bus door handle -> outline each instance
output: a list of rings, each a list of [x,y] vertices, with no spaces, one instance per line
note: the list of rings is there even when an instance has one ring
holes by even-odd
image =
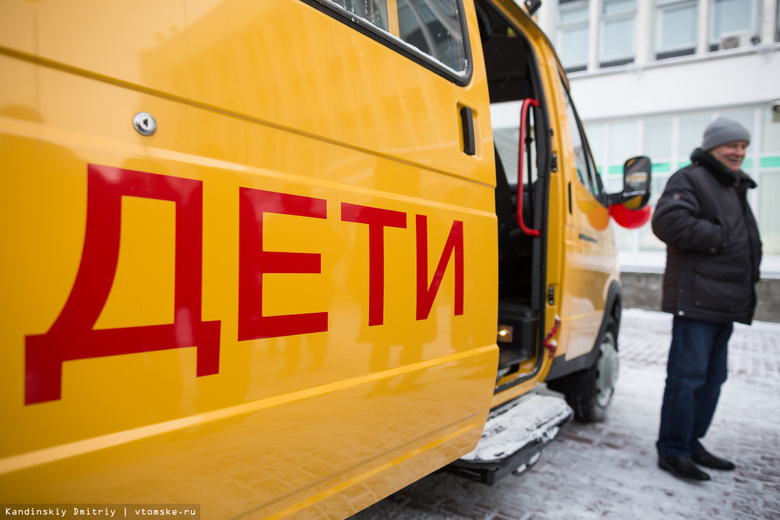
[[[460,110],[463,138],[463,152],[472,156],[476,154],[476,146],[473,110],[469,107],[463,106]]]
[[[518,174],[517,205],[517,221],[520,228],[525,234],[534,237],[540,237],[540,230],[536,229],[529,229],[526,225],[523,218],[523,203],[524,177],[523,166],[525,158],[525,143],[527,119],[527,111],[529,106],[540,107],[539,100],[527,98],[523,102],[521,109],[521,117],[519,133]]]

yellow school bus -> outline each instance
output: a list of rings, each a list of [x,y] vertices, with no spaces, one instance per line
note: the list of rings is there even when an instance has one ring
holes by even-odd
[[[487,483],[529,465],[572,413],[582,420],[602,419],[615,385],[621,290],[609,214],[630,214],[634,225],[644,220],[650,164],[643,157],[627,161],[624,192],[604,193],[554,51],[529,14],[536,8],[502,0],[304,0],[106,1],[51,2],[8,0],[0,4],[0,347],[0,502],[17,512],[42,507],[107,509],[191,505],[201,518],[344,518],[441,467]],[[567,399],[535,392],[545,379]],[[509,417],[511,429],[496,426]]]

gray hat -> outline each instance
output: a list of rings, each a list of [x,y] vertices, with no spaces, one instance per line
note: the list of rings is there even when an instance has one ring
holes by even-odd
[[[738,141],[750,142],[751,136],[749,131],[741,124],[733,120],[723,117],[719,117],[710,123],[705,129],[701,146],[701,150],[708,151],[726,143]]]

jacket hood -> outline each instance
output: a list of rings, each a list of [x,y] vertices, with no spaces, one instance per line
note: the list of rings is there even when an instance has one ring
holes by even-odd
[[[714,156],[700,148],[696,148],[692,153],[690,157],[691,161],[696,164],[702,166],[715,176],[722,184],[733,187],[737,187],[742,185],[745,189],[756,188],[757,184],[753,179],[741,170],[735,171],[728,168],[720,162]]]

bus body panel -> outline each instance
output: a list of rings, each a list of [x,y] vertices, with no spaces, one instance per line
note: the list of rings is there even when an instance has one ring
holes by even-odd
[[[177,3],[84,0],[66,3],[5,2],[0,9],[0,72],[13,80],[0,82],[0,288],[0,377],[0,503],[200,503],[203,518],[344,518],[474,450],[491,410],[532,392],[553,368],[586,368],[607,317],[618,270],[606,199],[581,174],[580,125],[569,103],[565,76],[549,40],[518,3],[490,0],[457,2],[465,37],[460,71],[429,58],[401,38],[405,1],[353,3],[353,10],[381,6],[373,22],[326,0],[220,0]],[[497,346],[499,258],[496,143],[489,104],[497,84],[524,67],[525,73],[506,80],[507,105],[518,105],[533,92],[540,102],[530,134],[537,150],[533,217],[541,237],[521,237],[528,266],[516,270],[524,285],[518,308],[529,315],[527,356],[517,361]]]
[[[462,87],[319,10],[294,0],[160,6],[156,3],[3,4],[0,57],[3,78],[0,132],[3,261],[0,278],[3,294],[0,488],[0,502],[201,503],[205,519],[250,513],[265,518],[334,510],[345,516],[458,457],[476,444],[489,408],[495,381],[495,258],[494,171],[484,68],[473,62],[470,83]],[[477,154],[464,155],[460,108],[473,109]],[[154,116],[158,130],[149,137],[135,131],[132,117],[141,111]],[[472,6],[466,9],[469,25],[476,23]],[[473,52],[479,52],[479,38],[470,37]]]

